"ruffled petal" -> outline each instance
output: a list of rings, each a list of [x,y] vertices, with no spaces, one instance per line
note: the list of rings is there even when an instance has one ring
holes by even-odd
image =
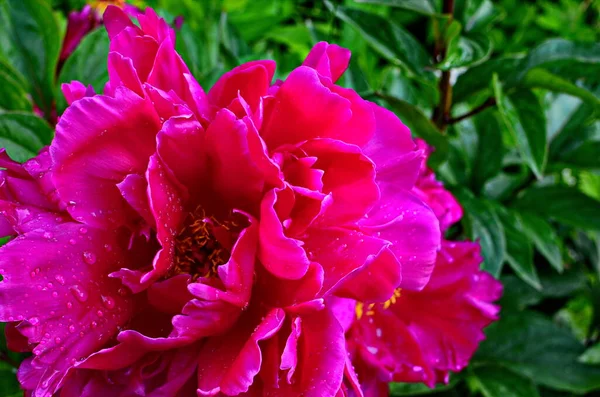
[[[280,278],[285,279],[298,279],[305,275],[308,269],[310,262],[302,246],[302,242],[298,240],[285,236],[281,222],[278,217],[274,207],[278,200],[277,192],[274,188],[265,195],[261,205],[261,211],[259,233],[259,246],[258,257],[261,262],[271,273]]]
[[[34,358],[31,364],[34,368],[43,368],[38,374],[37,395],[51,394],[60,387],[64,377],[77,361],[83,359],[106,343],[129,320],[132,310],[132,302],[117,280],[109,279],[108,274],[112,269],[125,265],[129,260],[120,248],[116,233],[84,228],[81,224],[67,223],[45,231],[40,230],[31,232],[17,238],[0,249],[0,272],[4,278],[0,286],[0,321],[24,320],[16,327],[26,337],[33,348]]]
[[[126,224],[136,217],[134,212],[123,198],[117,186],[126,176],[132,173],[143,174],[148,163],[148,158],[154,151],[156,134],[160,128],[160,121],[150,103],[128,89],[118,89],[115,98],[100,96],[81,99],[68,108],[57,125],[56,136],[50,148],[50,152],[55,165],[53,179],[61,199],[74,218],[93,226],[116,226]]]
[[[316,69],[318,73],[334,82],[340,78],[347,68],[349,64],[351,54],[349,50],[334,44],[330,44],[326,42],[319,42],[313,46],[303,63],[303,65]]]
[[[401,287],[413,290],[420,290],[426,285],[433,269],[440,244],[441,235],[438,220],[430,209],[410,193],[403,189],[395,189],[391,185],[382,190],[382,198],[375,208],[370,212],[368,218],[364,219],[359,222],[361,230],[372,235],[376,235],[391,242],[390,250],[402,266],[402,280]]]
[[[226,108],[236,99],[240,96],[245,100],[252,109],[257,109],[261,98],[266,95],[275,71],[276,65],[274,61],[267,60],[265,61],[252,61],[239,66],[224,74],[214,85],[208,93],[208,100],[215,106],[219,108]]]
[[[226,395],[236,395],[247,391],[252,384],[254,378],[261,368],[262,358],[261,350],[258,343],[271,337],[280,329],[286,316],[282,309],[274,309],[267,314],[258,326],[254,327],[250,318],[240,322],[240,326],[223,335],[209,339],[203,346],[198,357],[199,366],[198,373],[198,395],[203,396],[212,396],[220,392]]]

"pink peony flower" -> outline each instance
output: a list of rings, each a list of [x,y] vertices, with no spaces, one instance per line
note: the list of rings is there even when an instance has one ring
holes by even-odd
[[[10,345],[34,354],[21,365],[18,376],[23,388],[35,396],[79,396],[120,395],[335,396],[343,393],[342,378],[357,379],[348,361],[343,328],[334,313],[336,298],[372,303],[386,301],[398,287],[417,291],[428,283],[440,242],[439,224],[433,212],[412,193],[424,153],[413,144],[408,130],[392,113],[335,84],[348,65],[350,52],[337,46],[319,42],[303,63],[284,80],[271,84],[275,66],[273,61],[253,61],[228,72],[205,94],[174,49],[174,31],[150,9],[138,16],[139,28],[117,7],[108,7],[103,18],[111,41],[108,59],[109,79],[101,96],[76,81],[62,88],[70,105],[59,121],[52,146],[22,166],[2,157],[3,196],[0,201],[1,229],[13,239],[0,249],[0,320],[9,322]]]
[[[361,391],[349,394],[376,397],[389,395],[388,382],[422,382],[433,388],[437,382],[448,382],[449,371],[457,372],[465,368],[480,342],[484,339],[483,328],[498,319],[499,307],[491,303],[500,298],[502,291],[502,285],[489,274],[478,269],[482,260],[479,243],[475,242],[461,242],[443,241],[429,284],[420,292],[397,289],[391,299],[384,303],[370,304],[348,300],[335,300],[333,310],[340,322],[346,325],[348,349],[353,358],[353,363],[360,381]],[[445,229],[462,217],[462,209],[454,197],[436,179],[432,171],[423,165],[420,176],[413,191],[429,205],[439,218],[441,226]],[[418,141],[419,146],[429,152],[424,142]]]

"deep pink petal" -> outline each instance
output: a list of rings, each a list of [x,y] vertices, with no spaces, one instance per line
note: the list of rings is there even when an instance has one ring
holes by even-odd
[[[362,301],[384,301],[390,297],[400,282],[401,278],[400,274],[401,270],[400,264],[387,252],[391,242],[382,239],[370,236],[355,230],[336,228],[329,228],[325,229],[310,229],[305,239],[305,248],[310,258],[323,266],[324,272],[324,283],[321,295],[326,296],[330,291],[334,291],[336,295],[356,299]]]
[[[247,391],[252,383],[254,378],[261,368],[262,356],[258,343],[271,337],[281,328],[286,314],[280,309],[275,309],[268,313],[256,328],[247,320],[224,335],[209,339],[202,348],[198,359],[199,363],[198,376],[198,394],[208,396],[221,392],[227,395],[236,395]]]
[[[374,136],[362,149],[364,154],[370,158],[376,165],[378,183],[389,183],[398,188],[410,189],[415,185],[423,159],[423,152],[417,149],[411,137],[410,131],[398,118],[394,113],[375,104],[370,104],[376,121],[376,126]]]
[[[321,82],[319,76],[315,70],[307,67],[300,67],[292,71],[275,95],[275,99],[266,110],[262,134],[269,148],[273,150],[283,144],[295,144],[309,139],[321,137],[328,137],[342,125],[348,122],[352,116],[350,101],[334,93]],[[343,139],[352,144],[352,136]]]
[[[0,272],[4,278],[0,286],[0,320],[5,321],[25,320],[16,328],[34,345],[34,358],[32,363],[33,367],[43,367],[38,393],[53,393],[60,385],[67,372],[79,360],[88,356],[106,343],[131,316],[131,300],[118,281],[108,278],[109,272],[116,267],[125,265],[128,260],[119,247],[116,233],[97,230],[73,223],[67,223],[45,231],[33,231],[17,238],[0,249]]]
[[[239,66],[224,74],[215,84],[208,93],[208,98],[211,103],[219,108],[224,108],[229,106],[233,100],[238,98],[238,94],[249,104],[252,109],[256,109],[262,96],[266,95],[275,71],[276,65],[274,61],[267,60],[265,61],[252,61]]]
[[[313,46],[303,63],[304,66],[310,67],[318,71],[322,76],[327,77],[334,82],[338,80],[347,68],[349,63],[351,54],[349,50],[334,44],[330,44],[326,42],[319,42]]]
[[[302,246],[301,241],[285,236],[282,225],[275,211],[274,206],[277,201],[277,190],[271,190],[265,195],[261,205],[261,211],[259,233],[259,246],[258,257],[261,262],[271,273],[280,278],[285,279],[299,279],[307,272],[310,262]]]
[[[359,221],[360,226],[363,231],[372,235],[376,235],[391,242],[391,251],[402,266],[402,282],[401,287],[413,290],[422,289],[427,283],[433,269],[441,238],[438,220],[433,212],[419,200],[410,193],[402,189],[393,188],[390,184],[382,192],[382,197],[379,203],[369,214],[368,218]]]

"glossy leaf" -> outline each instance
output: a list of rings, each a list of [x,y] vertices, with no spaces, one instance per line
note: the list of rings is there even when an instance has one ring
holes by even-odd
[[[474,240],[479,239],[484,260],[482,268],[496,277],[500,275],[505,258],[507,246],[503,225],[498,216],[494,204],[486,200],[479,199],[475,197],[467,190],[462,189],[455,192],[456,196],[463,207],[465,211],[465,217],[470,221],[470,232],[468,237]]]
[[[515,205],[519,208],[538,214],[539,216],[552,218],[559,222],[575,227],[592,230],[600,230],[600,201],[594,199],[582,193],[578,190],[574,188],[565,186],[544,186],[530,188],[516,201]]]
[[[467,66],[473,66],[482,63],[490,56],[492,49],[492,45],[488,35],[481,33],[469,33],[467,34],[453,34],[453,37],[449,40],[446,58],[439,64],[435,66],[442,70],[447,70]],[[461,28],[460,24],[457,21],[451,22],[460,33]]]
[[[486,331],[487,339],[481,344],[474,361],[498,364],[515,371],[536,381],[536,383],[557,389],[579,393],[584,393],[600,387],[600,367],[582,364],[576,361],[586,348],[568,331],[560,327],[542,315],[529,311],[504,313],[503,320],[490,326]]]
[[[10,0],[5,3],[4,21],[0,19],[0,23],[5,24],[5,28],[11,38],[17,52],[11,60],[16,68],[27,78],[31,85],[31,93],[35,102],[43,111],[48,118],[51,113],[54,96],[55,69],[57,64],[61,41],[58,26],[48,3],[42,0]]]
[[[563,258],[560,249],[561,242],[551,225],[543,218],[530,212],[521,212],[519,216],[525,236],[532,240],[537,249],[549,262],[558,272],[562,272],[564,268]]]
[[[514,72],[507,80],[507,85],[511,86],[516,85],[522,81],[530,70],[539,67],[547,67],[559,65],[563,65],[569,67],[579,64],[600,64],[600,43],[578,43],[563,39],[550,39],[533,49],[514,71]]]
[[[555,92],[560,92],[581,98],[600,111],[600,100],[593,93],[550,72],[541,68],[536,68],[531,70],[523,77],[522,86],[530,88],[540,88],[549,90]]]
[[[437,15],[433,0],[357,0],[357,2],[362,3],[369,3],[378,4],[405,9],[413,11],[427,15]]]
[[[479,366],[473,369],[471,379],[477,390],[485,397],[538,397],[539,393],[535,385],[532,380],[508,369],[497,365],[487,365],[483,366]]]
[[[5,148],[10,156],[15,160],[22,162],[36,155],[41,148],[50,143],[53,134],[52,130],[45,121],[32,113],[10,112],[0,113],[0,147]]]
[[[399,25],[388,19],[378,15],[355,9],[339,6],[334,6],[327,2],[325,3],[329,5],[330,10],[339,18],[352,26],[359,31],[364,39],[377,51],[384,57],[393,63],[404,68],[411,74],[417,77],[425,79],[432,79],[432,73],[426,70],[431,64],[430,57],[421,44],[407,31]]]
[[[9,64],[4,60],[0,59],[0,109],[9,110],[31,110],[32,106],[27,93],[27,84],[23,81],[23,77]]]
[[[501,126],[498,113],[490,109],[478,115],[473,119],[477,133],[478,140],[472,172],[472,183],[475,191],[480,191],[486,181],[496,176],[501,171],[504,152],[502,142],[502,137]]]
[[[498,75],[500,82],[512,73],[521,60],[523,56],[507,56],[490,60],[469,69],[459,76],[453,88],[453,99],[456,103],[464,101],[483,91],[488,92],[491,97],[493,93],[490,87],[490,82],[494,74]]]
[[[496,75],[493,79],[493,84],[496,101],[506,128],[510,131],[517,144],[517,148],[522,156],[539,180],[542,176],[547,159],[548,149],[546,132],[545,128],[546,124],[544,113],[537,97],[531,91],[521,91],[506,98]]]
[[[513,212],[503,209],[497,211],[505,232],[506,242],[506,259],[513,271],[524,281],[536,289],[541,290],[542,288],[536,269],[533,262],[533,246],[531,242],[528,238],[524,238],[523,227],[518,217]]]
[[[579,358],[579,362],[587,364],[600,364],[600,343],[597,343],[597,344],[587,349]]]

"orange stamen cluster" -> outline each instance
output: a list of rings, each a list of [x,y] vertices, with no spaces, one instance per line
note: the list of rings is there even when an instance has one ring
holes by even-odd
[[[196,212],[188,214],[188,219],[184,228],[178,236],[175,246],[175,256],[174,263],[169,272],[169,276],[173,276],[179,274],[190,274],[193,280],[203,277],[207,278],[216,276],[218,267],[224,264],[229,260],[230,252],[222,246],[213,234],[213,228],[218,227],[223,228],[228,231],[236,225],[233,223],[229,224],[221,223],[212,217],[207,218],[203,210],[199,208]]]
[[[355,309],[357,319],[361,319],[363,315],[371,316],[375,313],[374,309],[376,305],[381,305],[382,309],[387,309],[391,306],[397,302],[397,300],[401,295],[401,289],[397,287],[394,291],[391,297],[386,301],[382,303],[376,303],[368,304],[365,312],[365,304],[362,302],[357,302]]]

